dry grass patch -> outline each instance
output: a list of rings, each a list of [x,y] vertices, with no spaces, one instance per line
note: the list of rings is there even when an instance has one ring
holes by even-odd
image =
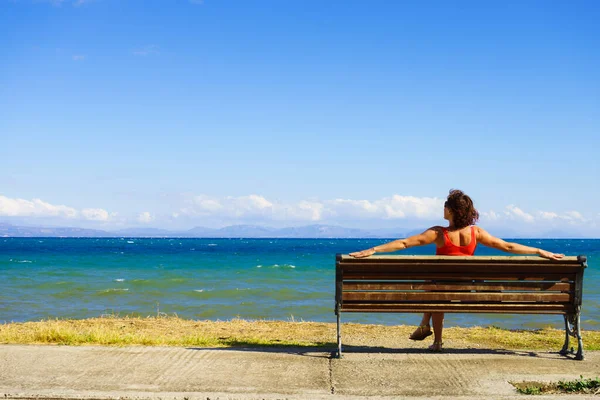
[[[150,317],[146,318],[126,317],[124,318],[97,318],[81,320],[48,320],[37,322],[13,323],[0,325],[0,343],[23,344],[52,344],[75,345],[95,344],[100,345],[135,345],[198,346],[228,347],[238,345],[277,345],[320,346],[331,340],[331,333],[335,334],[335,329],[330,333],[325,324],[306,322],[254,321],[237,319],[225,322],[217,321],[197,321],[187,320],[176,317]]]
[[[112,345],[198,346],[208,347],[257,346],[292,346],[325,347],[333,350],[336,346],[336,325],[332,323],[273,321],[263,320],[251,321],[239,319],[228,321],[195,321],[172,317],[150,317],[146,318],[130,317],[111,317],[79,320],[49,320],[34,322],[0,324],[0,343],[9,344]],[[564,331],[553,329],[511,331],[492,327],[486,328],[475,327],[471,328],[448,328],[443,332],[447,347],[459,348],[524,349],[556,351],[561,348],[564,338]],[[408,337],[415,327],[411,326],[389,326],[346,323],[341,327],[345,346],[361,346],[391,348],[402,348],[424,345],[408,341]],[[585,350],[600,350],[600,331],[584,331]]]

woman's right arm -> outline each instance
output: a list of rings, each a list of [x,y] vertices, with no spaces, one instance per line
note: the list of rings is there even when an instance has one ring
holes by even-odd
[[[564,254],[553,253],[542,249],[522,245],[517,243],[507,242],[499,238],[493,236],[483,229],[477,226],[477,241],[482,244],[502,251],[517,254],[535,254],[544,258],[557,260],[563,258]]]
[[[376,253],[386,253],[411,248],[409,247],[421,246],[434,243],[437,238],[438,232],[437,227],[432,227],[420,234],[409,237],[410,238],[401,239],[390,242],[361,251],[357,252],[351,253],[349,255],[356,258],[361,258],[370,256]]]

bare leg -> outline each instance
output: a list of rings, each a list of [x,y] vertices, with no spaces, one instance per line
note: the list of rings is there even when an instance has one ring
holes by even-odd
[[[431,350],[438,351],[442,351],[442,335],[443,331],[444,313],[432,313],[431,318],[432,316],[432,322],[434,333],[434,344],[430,348]]]
[[[434,340],[437,342],[441,342],[442,340],[443,327],[444,317],[444,313],[435,313],[431,314],[432,319],[432,323],[434,331]]]
[[[420,324],[422,326],[428,326],[430,325],[430,321],[432,314],[430,313],[424,313],[423,316],[422,320]]]

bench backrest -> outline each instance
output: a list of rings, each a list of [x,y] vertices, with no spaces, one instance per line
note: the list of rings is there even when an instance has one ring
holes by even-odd
[[[586,266],[586,256],[565,257],[561,260],[548,260],[533,256],[481,256],[461,257],[439,256],[374,256],[359,259],[339,254],[336,258],[336,312],[448,312],[554,314],[571,314],[582,301],[583,272]]]

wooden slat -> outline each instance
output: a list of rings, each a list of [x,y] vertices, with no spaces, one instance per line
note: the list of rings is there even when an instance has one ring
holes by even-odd
[[[576,273],[581,267],[575,267],[559,265],[519,265],[515,264],[497,265],[456,264],[437,265],[435,264],[421,265],[397,265],[391,264],[387,265],[379,264],[361,264],[357,265],[345,265],[341,266],[344,274],[348,273],[365,272],[386,272],[417,273],[451,273],[503,273],[515,271],[526,274],[539,273]]]
[[[445,292],[344,292],[342,298],[343,302],[349,301],[372,302],[376,301],[389,302],[401,302],[412,301],[410,302],[425,301],[429,302],[436,301],[463,301],[482,302],[495,301],[500,302],[504,301],[523,302],[547,302],[566,303],[572,301],[572,295],[565,293],[494,293]]]
[[[416,303],[399,303],[395,304],[389,303],[371,303],[365,302],[361,303],[355,302],[353,303],[343,303],[343,309],[363,309],[368,308],[382,310],[396,309],[408,312],[414,308],[418,308],[424,310],[442,309],[446,312],[452,312],[451,310],[455,310],[454,312],[463,312],[463,310],[475,310],[484,313],[493,312],[503,310],[509,311],[522,310],[573,311],[573,306],[569,304],[554,304],[536,303],[518,304],[504,303],[484,304],[462,303],[434,303],[430,304]]]
[[[400,256],[396,255],[377,255],[366,258],[355,258],[348,255],[341,255],[340,263],[359,263],[367,261],[386,263],[384,262],[397,262],[404,261],[413,263],[420,262],[440,263],[460,261],[473,262],[503,263],[508,261],[516,263],[520,262],[539,263],[579,264],[578,258],[574,256],[568,256],[558,260],[549,260],[536,256],[420,256],[404,255]]]
[[[534,314],[568,314],[574,312],[574,308],[570,305],[566,304],[533,305],[506,305],[504,304],[499,307],[495,304],[485,305],[460,303],[454,304],[425,305],[421,304],[346,304],[341,307],[343,312],[392,312],[415,313],[435,312],[454,313],[491,313]]]
[[[384,272],[380,273],[374,272],[345,272],[343,275],[343,280],[400,280],[451,280],[509,280],[513,281],[517,280],[536,281],[552,281],[557,282],[561,281],[565,282],[574,281],[576,275],[568,273],[558,274],[543,273],[533,274],[521,274],[517,272],[513,272],[492,274],[486,274],[481,270],[478,274],[443,273],[411,273],[407,274],[400,272]]]
[[[344,282],[343,287],[343,291],[372,290],[426,290],[449,291],[465,290],[486,291],[539,291],[572,292],[574,288],[573,284],[566,283],[519,282],[505,282],[501,283],[491,282],[474,282],[467,281],[452,283],[398,283],[386,281],[376,281],[374,282]]]

